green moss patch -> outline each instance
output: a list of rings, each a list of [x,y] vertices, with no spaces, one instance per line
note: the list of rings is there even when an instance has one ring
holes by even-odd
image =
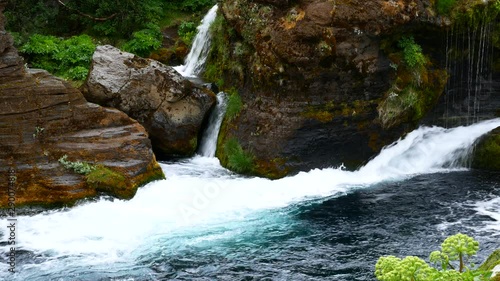
[[[235,138],[230,138],[224,145],[224,152],[227,158],[227,167],[232,170],[239,173],[247,173],[245,174],[251,173],[254,169],[254,157],[249,153],[243,150],[241,146]]]
[[[473,167],[480,169],[500,171],[500,129],[496,129],[491,133],[487,135],[480,141],[476,147],[473,158]]]
[[[135,188],[127,187],[126,179],[123,175],[108,168],[101,165],[97,165],[95,170],[86,175],[86,180],[87,184],[98,191],[104,192],[109,194],[114,195],[119,198],[123,198],[125,199],[132,198],[135,193]]]

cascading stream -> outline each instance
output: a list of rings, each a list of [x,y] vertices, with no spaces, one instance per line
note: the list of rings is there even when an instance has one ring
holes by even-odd
[[[500,118],[467,126],[450,129],[434,127],[421,127],[385,149],[365,166],[355,172],[345,171],[339,168],[317,169],[274,181],[261,178],[246,178],[235,175],[220,166],[216,158],[201,157],[162,166],[167,176],[166,180],[156,181],[140,189],[131,201],[103,200],[78,206],[66,211],[52,211],[32,216],[19,217],[18,247],[44,258],[36,264],[28,264],[21,268],[18,280],[30,280],[40,270],[60,269],[68,267],[97,266],[109,263],[128,264],[151,249],[150,243],[173,236],[176,243],[170,251],[187,246],[180,237],[189,237],[190,233],[211,233],[224,225],[229,226],[236,223],[242,227],[252,227],[253,217],[264,211],[279,210],[293,204],[313,199],[337,197],[387,181],[400,181],[419,174],[442,172],[460,168],[459,162],[480,136],[500,126]],[[224,234],[224,239],[238,235],[238,231]],[[1,252],[8,252],[8,246],[1,245]],[[7,271],[0,267],[0,277]]]
[[[221,92],[217,94],[217,102],[215,107],[208,121],[208,125],[203,134],[200,145],[198,150],[198,154],[205,157],[214,157],[216,152],[218,134],[226,111],[227,103],[227,98],[225,93]]]
[[[218,5],[214,5],[205,16],[202,20],[200,25],[197,28],[197,33],[193,41],[191,49],[187,57],[186,57],[184,65],[174,67],[180,74],[186,77],[197,77],[202,71],[208,55],[210,48],[211,39],[210,28],[211,25],[215,19],[217,14]]]

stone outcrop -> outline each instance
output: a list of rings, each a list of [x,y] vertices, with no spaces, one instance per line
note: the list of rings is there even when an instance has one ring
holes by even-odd
[[[222,127],[217,154],[226,167],[230,156],[224,148],[228,140],[237,139],[243,150],[254,156],[254,167],[252,173],[272,177],[280,177],[292,172],[344,164],[351,169],[365,162],[382,148],[416,126],[420,118],[436,103],[446,84],[447,76],[443,66],[431,56],[427,56],[427,63],[417,68],[405,67],[403,55],[398,43],[404,36],[412,36],[417,28],[427,29],[424,35],[434,34],[446,22],[433,11],[431,0],[409,1],[356,0],[344,1],[309,0],[289,1],[230,1],[222,1],[220,20],[216,21],[214,45],[207,64],[206,78],[215,81],[223,79],[224,85],[237,87],[243,105],[238,115],[230,120],[226,119]],[[425,40],[437,43],[436,38],[414,38],[418,42]]]
[[[155,159],[147,133],[141,125],[118,110],[103,107],[87,102],[81,93],[64,80],[57,78],[42,70],[25,69],[23,61],[12,44],[12,38],[4,29],[4,19],[2,13],[6,2],[0,1],[0,180],[0,207],[6,207],[13,197],[17,208],[28,205],[55,206],[70,205],[80,199],[91,197],[103,192],[121,198],[132,198],[138,187],[154,179],[164,178],[163,172]],[[68,162],[86,162],[96,168],[87,175],[78,174],[74,170],[65,168],[59,161],[65,154]]]
[[[473,156],[472,167],[474,168],[487,170],[500,171],[500,127],[491,132],[480,139],[476,146],[474,150]]]
[[[138,121],[145,127],[149,134],[154,147],[164,155],[183,156],[192,155],[196,149],[201,126],[209,111],[215,102],[215,95],[205,88],[195,86],[179,74],[173,68],[153,60],[141,58],[129,53],[123,52],[109,45],[97,47],[93,57],[90,74],[83,88],[84,95],[89,101],[119,109]]]

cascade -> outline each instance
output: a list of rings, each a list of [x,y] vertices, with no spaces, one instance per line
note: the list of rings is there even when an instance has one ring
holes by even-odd
[[[200,145],[198,150],[198,154],[205,157],[214,157],[216,151],[218,134],[224,117],[227,105],[227,98],[225,92],[221,92],[217,94],[217,103],[215,108],[212,112],[208,121],[208,125],[203,134]]]
[[[493,56],[492,32],[493,24],[486,16],[480,18],[478,23],[474,27],[469,23],[463,24],[457,23],[447,32],[446,41],[446,68],[450,76],[443,99],[443,114],[444,122],[439,122],[442,126],[451,127],[462,125],[469,125],[482,120],[489,118],[488,113],[483,111],[483,107],[494,107],[487,102],[494,93],[491,64]]]
[[[200,25],[197,28],[197,33],[193,41],[191,49],[187,57],[186,57],[184,65],[181,65],[174,67],[180,74],[186,77],[197,77],[202,71],[210,49],[211,37],[209,28],[215,19],[217,14],[218,5],[214,5],[205,16],[202,20]]]

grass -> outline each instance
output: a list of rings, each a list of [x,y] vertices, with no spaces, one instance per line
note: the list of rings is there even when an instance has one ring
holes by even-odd
[[[225,143],[224,147],[224,151],[226,155],[228,160],[227,167],[232,170],[239,173],[251,173],[254,169],[254,157],[249,153],[244,151],[241,146],[235,138],[231,138]]]
[[[242,108],[243,104],[240,96],[237,91],[233,88],[228,91],[229,96],[227,108],[226,111],[226,116],[228,119],[230,121],[237,117],[239,114]]]

